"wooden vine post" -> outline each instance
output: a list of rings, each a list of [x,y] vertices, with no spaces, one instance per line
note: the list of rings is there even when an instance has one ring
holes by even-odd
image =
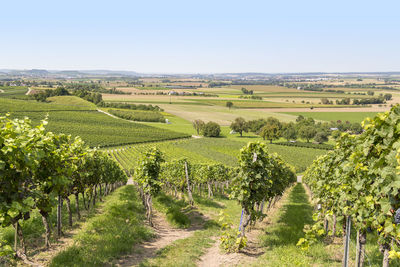
[[[186,159],[184,164],[185,170],[185,172],[187,187],[189,199],[189,203],[192,207],[194,205],[194,201],[192,195],[190,184],[188,170],[187,162]]]

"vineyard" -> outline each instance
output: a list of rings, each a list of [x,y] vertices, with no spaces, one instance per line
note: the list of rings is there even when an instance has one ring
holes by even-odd
[[[113,115],[123,119],[134,121],[158,122],[162,122],[161,123],[165,122],[165,118],[160,114],[160,112],[153,111],[135,110],[129,110],[111,109],[107,109],[107,112],[111,113]]]
[[[28,98],[24,95],[27,93],[28,89],[28,88],[20,86],[0,86],[0,98],[14,98],[23,99]]]
[[[45,248],[49,249],[51,232],[50,214],[56,209],[57,217],[56,226],[58,239],[62,234],[62,206],[65,201],[68,212],[68,225],[72,228],[72,220],[71,197],[75,196],[75,211],[80,220],[80,200],[86,209],[93,207],[97,201],[126,182],[127,178],[125,174],[114,161],[110,160],[106,154],[88,148],[81,139],[62,134],[58,135],[45,131],[44,125],[48,124],[44,120],[39,126],[33,127],[30,120],[11,120],[6,117],[0,117],[1,130],[0,141],[1,146],[0,161],[1,186],[0,197],[0,220],[2,228],[14,227],[15,233],[14,248],[10,246],[8,240],[1,240],[1,255],[5,256],[14,253],[27,264],[31,264],[26,255],[27,248],[23,232],[25,231],[23,222],[29,220],[33,211],[39,213],[43,222]]]
[[[243,141],[239,139],[234,140],[223,138],[200,138],[198,139],[192,139],[162,142],[118,147],[114,147],[106,150],[109,154],[119,162],[124,169],[129,170],[135,167],[141,154],[154,145],[163,152],[167,161],[179,158],[184,157],[194,163],[221,163],[228,166],[236,166],[239,154],[239,150],[245,145],[247,140]],[[325,150],[299,147],[290,147],[290,149],[279,145],[267,144],[269,151],[278,153],[285,161],[294,166],[297,173],[304,171],[312,162],[317,156],[325,154]]]
[[[102,147],[156,141],[175,139],[188,137],[188,135],[168,130],[122,120],[117,120],[95,110],[95,106],[88,102],[76,97],[65,96],[61,97],[54,97],[50,103],[39,103],[35,101],[28,101],[0,98],[0,115],[10,111],[12,118],[21,118],[28,117],[32,120],[34,124],[39,124],[41,120],[48,116],[48,130],[57,133],[63,133],[70,134],[74,137],[79,136],[91,147]]]
[[[400,181],[400,107],[396,106],[389,112],[379,114],[373,119],[364,121],[364,133],[358,136],[343,134],[337,144],[336,149],[317,159],[304,175],[304,180],[310,187],[314,200],[320,206],[314,216],[316,222],[312,227],[305,229],[306,236],[298,242],[305,250],[311,244],[329,236],[336,236],[339,231],[348,235],[352,231],[356,231],[357,246],[356,251],[356,266],[367,265],[368,261],[366,250],[367,242],[373,242],[383,254],[382,266],[389,266],[390,258],[398,267],[400,256],[399,248],[400,242],[400,201],[399,197]],[[338,222],[342,225],[343,229],[336,229]],[[344,242],[346,248],[349,241],[345,237]],[[345,254],[343,261],[348,262]]]
[[[172,118],[179,123],[156,127],[159,123],[133,123],[132,114],[162,114],[157,111],[111,109],[120,119],[97,111],[94,104],[73,96],[50,97],[48,103],[39,103],[34,101],[0,98],[0,112],[12,114],[1,117],[0,154],[0,264],[16,265],[19,261],[29,265],[72,266],[136,265],[149,266],[204,266],[215,265],[288,266],[338,266],[344,263],[359,266],[398,266],[400,262],[400,200],[398,196],[400,188],[400,107],[396,106],[390,112],[378,114],[375,118],[363,121],[364,132],[356,136],[345,132],[338,138],[335,146],[325,145],[328,150],[316,149],[322,145],[297,143],[289,146],[258,141],[255,136],[208,138],[189,138],[192,125],[177,116]],[[296,174],[303,173],[303,184],[296,184]],[[141,244],[153,244],[155,249],[149,249]],[[46,252],[54,249],[54,255],[46,257]],[[175,125],[180,132],[171,131]],[[65,233],[74,233],[70,239]]]

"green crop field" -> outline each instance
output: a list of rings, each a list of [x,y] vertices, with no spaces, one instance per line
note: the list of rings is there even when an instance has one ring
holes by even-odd
[[[353,122],[360,122],[364,120],[365,118],[374,116],[378,113],[376,112],[284,112],[284,114],[294,115],[297,116],[301,115],[305,117],[310,117],[317,120],[332,121],[337,121],[337,120]]]
[[[28,89],[27,87],[19,86],[0,86],[0,98],[16,98],[25,99],[29,97],[24,95],[27,93]]]

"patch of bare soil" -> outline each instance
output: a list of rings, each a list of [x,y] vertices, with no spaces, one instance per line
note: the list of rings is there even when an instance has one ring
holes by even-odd
[[[173,242],[177,240],[186,238],[192,236],[194,233],[196,231],[203,228],[203,224],[208,219],[202,215],[195,210],[192,210],[189,215],[192,223],[191,227],[187,229],[179,229],[171,227],[163,215],[156,211],[154,211],[154,215],[153,220],[155,236],[154,238],[148,241],[142,243],[134,247],[134,252],[131,254],[121,258],[112,264],[115,266],[137,266],[146,259],[153,258],[156,256],[157,251],[169,245]]]
[[[48,266],[50,263],[53,257],[60,253],[64,249],[74,244],[74,240],[73,238],[75,234],[77,234],[87,220],[88,211],[84,209],[81,212],[81,220],[78,222],[76,217],[74,217],[73,228],[65,230],[64,228],[62,237],[56,241],[51,243],[50,249],[45,249],[42,244],[44,243],[43,239],[39,239],[33,247],[38,248],[33,251],[28,253],[30,255],[29,260],[40,266]],[[97,214],[102,212],[101,210],[102,206],[101,205],[95,209]],[[21,266],[28,266],[21,263],[20,267]],[[55,230],[56,229],[52,229],[53,235]]]
[[[73,241],[73,236],[78,232],[80,228],[78,226],[74,226],[74,229],[64,234],[64,236],[58,239],[57,242],[51,243],[51,247],[48,249],[42,248],[35,251],[35,255],[29,259],[32,261],[40,266],[48,266],[50,263],[52,258],[62,251],[65,248],[73,245],[74,239]],[[23,266],[28,266],[26,265],[20,265]]]
[[[214,237],[214,240],[218,240],[214,244],[200,259],[197,265],[200,267],[209,267],[232,266],[245,265],[250,264],[256,260],[260,256],[264,254],[265,248],[260,245],[259,240],[259,236],[262,235],[267,227],[272,224],[272,219],[276,214],[278,210],[282,207],[288,196],[293,187],[290,187],[284,194],[280,200],[276,201],[276,203],[266,212],[268,216],[262,221],[257,223],[253,226],[248,228],[249,231],[246,233],[247,241],[247,247],[241,251],[237,253],[232,253],[226,254],[219,248],[220,244],[218,237]]]

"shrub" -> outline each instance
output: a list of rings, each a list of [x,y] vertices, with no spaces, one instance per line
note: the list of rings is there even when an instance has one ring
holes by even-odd
[[[108,111],[114,115],[118,117],[123,119],[136,121],[155,122],[165,122],[165,118],[158,112],[154,111],[146,111],[138,110],[140,111],[128,110],[122,110],[112,109]]]
[[[321,143],[320,144],[328,141],[328,134],[325,132],[319,132],[315,135],[314,139],[317,143]]]
[[[216,123],[211,121],[207,123],[206,123],[203,129],[203,135],[206,137],[218,137],[220,135],[221,129],[219,125]]]

